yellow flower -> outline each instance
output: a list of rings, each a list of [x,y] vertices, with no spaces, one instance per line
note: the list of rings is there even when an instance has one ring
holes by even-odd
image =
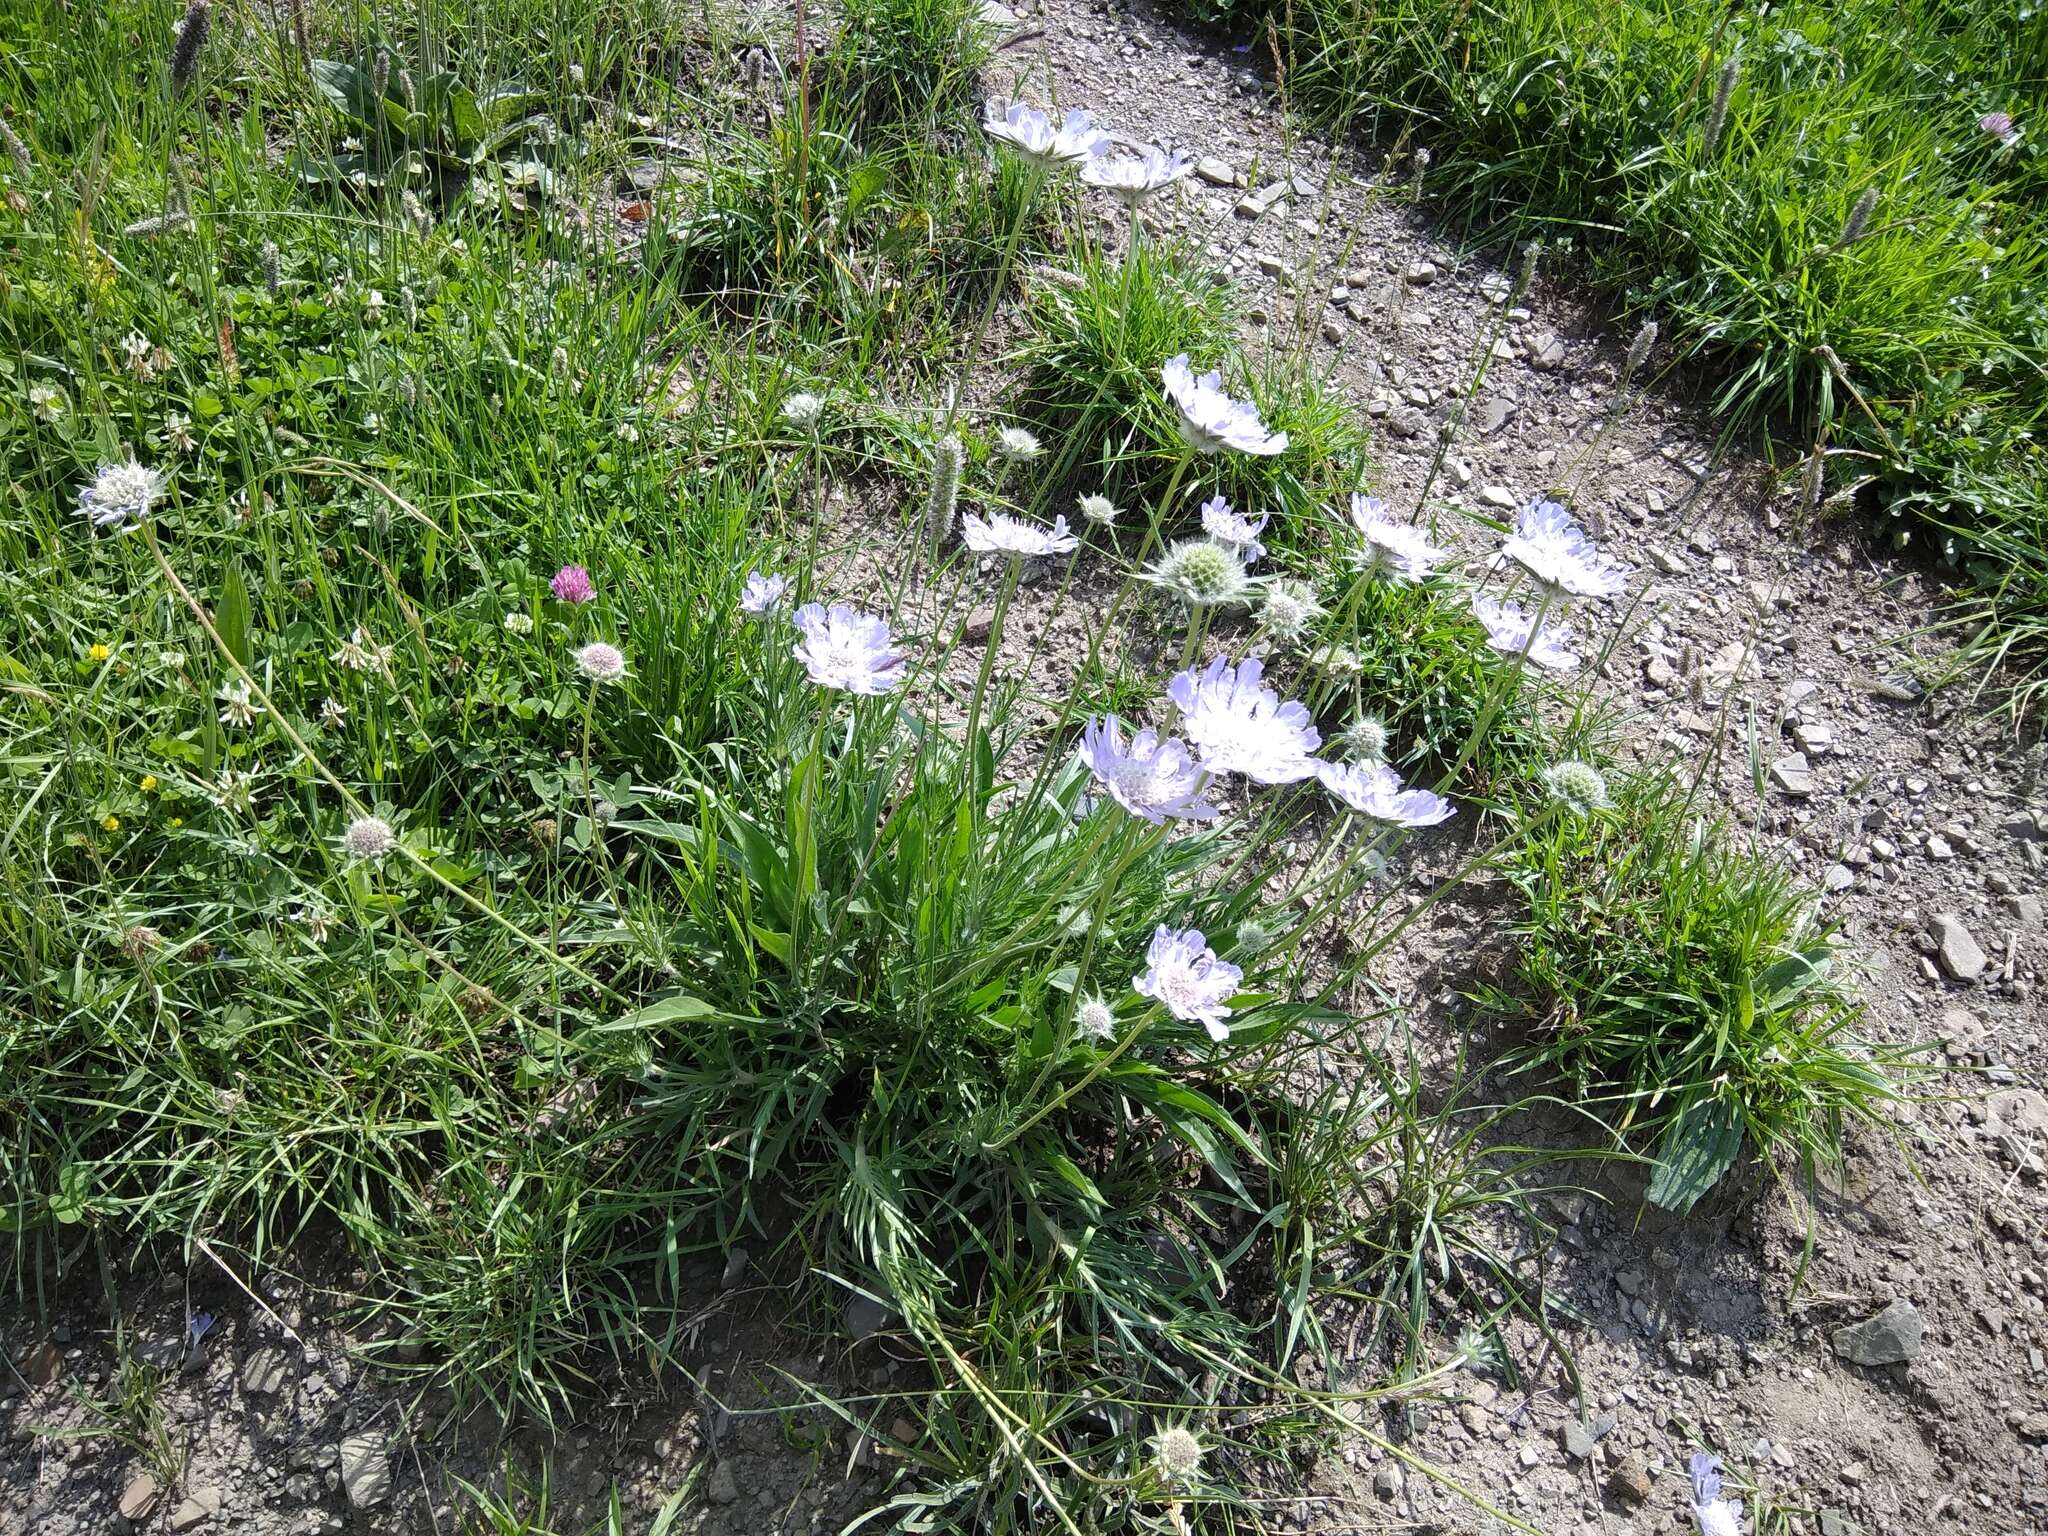
[[[174,816],[169,819],[167,824],[169,828],[174,829],[181,828],[183,824],[183,818]]]
[[[139,781],[140,789],[146,793],[155,791],[158,786],[158,779],[152,774],[144,774]]]
[[[89,648],[88,655],[92,661],[104,661],[111,655],[110,649],[105,643],[95,643]]]
[[[118,831],[121,824],[118,817],[111,814],[103,818],[101,824],[104,830],[111,832]]]

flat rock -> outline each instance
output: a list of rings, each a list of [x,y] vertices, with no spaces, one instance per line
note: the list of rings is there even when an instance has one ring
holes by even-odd
[[[284,1349],[273,1346],[265,1346],[253,1352],[245,1363],[241,1379],[244,1393],[260,1395],[277,1395],[284,1391],[290,1372],[290,1361]]]
[[[1920,1354],[1925,1327],[1923,1318],[1909,1300],[1897,1299],[1871,1318],[1836,1331],[1832,1337],[1832,1347],[1838,1356],[1855,1364],[1872,1367],[1908,1362]]]
[[[1237,173],[1229,163],[1216,157],[1201,157],[1195,168],[1195,175],[1204,182],[1218,187],[1234,187],[1237,183]]]
[[[1771,765],[1770,776],[1774,784],[1785,794],[1797,798],[1803,798],[1813,794],[1814,784],[1809,762],[1804,754],[1795,752],[1779,758]]]
[[[2048,1098],[2031,1089],[2013,1088],[1994,1093],[1986,1100],[1986,1108],[1997,1121],[2012,1130],[2028,1136],[2048,1136]]]
[[[168,1518],[168,1529],[174,1533],[183,1533],[194,1529],[217,1515],[222,1507],[223,1497],[219,1489],[203,1488],[196,1490],[176,1507]]]
[[[1433,263],[1426,261],[1418,261],[1409,265],[1404,272],[1404,278],[1409,284],[1420,286],[1432,283],[1437,275],[1437,269]]]
[[[1616,1463],[1608,1479],[1608,1487],[1616,1496],[1632,1504],[1640,1505],[1648,1503],[1653,1493],[1650,1476],[1643,1458],[1639,1453],[1631,1452]]]
[[[1545,332],[1529,339],[1526,345],[1528,366],[1540,372],[1550,372],[1559,370],[1564,364],[1566,352],[1563,342],[1553,333]]]
[[[1478,494],[1478,499],[1485,504],[1501,510],[1514,510],[1518,504],[1516,498],[1510,489],[1497,485],[1489,485],[1482,488]]]
[[[392,1481],[389,1458],[384,1437],[376,1431],[365,1430],[343,1439],[338,1445],[338,1461],[342,1482],[351,1508],[360,1510],[378,1507],[388,1500],[392,1492]]]
[[[1988,962],[1985,955],[1958,915],[1951,913],[1935,915],[1930,930],[1937,946],[1937,958],[1943,972],[1954,980],[1966,982],[1977,980]]]
[[[739,1501],[740,1491],[736,1476],[729,1461],[720,1460],[714,1467],[708,1480],[706,1490],[707,1496],[713,1504],[728,1505]]]
[[[120,1516],[131,1523],[140,1524],[154,1511],[162,1495],[162,1487],[150,1473],[142,1472],[132,1478],[122,1493],[118,1506]]]

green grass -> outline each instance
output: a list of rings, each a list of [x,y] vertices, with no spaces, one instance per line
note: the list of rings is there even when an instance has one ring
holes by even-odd
[[[1506,233],[1574,246],[1632,310],[1658,316],[1673,358],[1707,363],[1725,420],[1768,423],[1791,457],[1827,453],[1824,493],[1880,508],[1896,541],[1923,539],[1990,625],[1974,649],[1979,658],[2009,646],[2037,661],[2048,626],[2048,514],[2037,435],[2048,393],[2039,353],[2047,319],[2048,238],[2040,125],[2026,120],[2048,74],[2048,18],[1984,0],[1924,5],[1795,3],[1762,11],[1659,0],[1505,0],[1475,5],[1463,0],[1304,0],[1277,8],[1289,100],[1321,118],[1433,152],[1423,187],[1480,237]],[[2025,135],[2006,150],[1976,125],[1990,111],[2011,112]],[[1714,143],[1707,137],[1725,67],[1734,84]],[[1207,7],[1241,29],[1260,6]],[[1842,239],[1864,197],[1874,197],[1860,239]]]

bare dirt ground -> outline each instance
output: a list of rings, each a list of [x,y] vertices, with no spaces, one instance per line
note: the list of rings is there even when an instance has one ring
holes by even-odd
[[[1926,693],[1904,680],[1939,663],[1937,580],[1923,562],[1880,554],[1855,516],[1819,521],[1749,443],[1725,444],[1685,372],[1652,358],[1653,387],[1628,401],[1614,387],[1626,341],[1559,263],[1508,311],[1512,252],[1462,250],[1411,200],[1410,170],[1288,132],[1258,58],[1137,8],[1054,0],[1011,18],[1027,39],[998,57],[990,92],[1087,107],[1130,140],[1169,142],[1205,158],[1201,177],[1159,222],[1206,248],[1239,293],[1249,347],[1290,346],[1304,326],[1317,363],[1378,424],[1379,493],[1404,511],[1420,500],[1471,558],[1493,539],[1480,523],[1542,490],[1564,491],[1609,549],[1638,568],[1628,599],[1580,614],[1596,646],[1620,636],[1600,673],[1640,758],[1706,763],[1723,807],[1824,890],[1863,961],[1872,1036],[1937,1046],[1925,1097],[1897,1117],[1898,1142],[1859,1137],[1846,1184],[1811,1209],[1780,1185],[1673,1222],[1648,1218],[1622,1179],[1559,1205],[1552,1283],[1577,1314],[1563,1332],[1585,1388],[1580,1404],[1554,1362],[1514,1390],[1485,1375],[1390,1426],[1419,1455],[1544,1532],[1639,1536],[1688,1526],[1684,1456],[1710,1444],[1789,1532],[2033,1532],[2048,1528],[2048,1011],[2041,1002],[2048,825],[2040,758],[1956,689]],[[487,1487],[536,1462],[544,1436],[416,1400],[331,1303],[358,1277],[321,1268],[235,1280],[203,1254],[142,1251],[102,1287],[75,1283],[50,1332],[33,1306],[0,1315],[0,1532],[303,1532],[456,1530],[454,1474]],[[617,1482],[637,1530],[670,1494],[686,1489],[681,1531],[754,1536],[836,1529],[874,1500],[896,1458],[812,1407],[797,1382],[868,1393],[908,1384],[885,1347],[782,1326],[784,1292],[749,1273],[732,1282],[707,1267],[691,1281],[703,1313],[681,1380],[612,1381],[554,1441],[552,1519],[564,1530],[596,1518]],[[1453,1495],[1355,1441],[1305,1466],[1264,1512],[1272,1528],[1333,1533],[1496,1529]],[[1454,1000],[1485,911],[1468,905],[1403,947],[1374,978],[1426,1041],[1485,1040]],[[122,1348],[163,1364],[161,1443],[182,1450],[151,1488],[152,1427],[90,1408],[120,1398]],[[1840,1332],[1893,1307],[1884,1349]],[[196,1350],[186,1342],[192,1313],[218,1319]],[[1017,636],[1041,636],[1027,591]]]

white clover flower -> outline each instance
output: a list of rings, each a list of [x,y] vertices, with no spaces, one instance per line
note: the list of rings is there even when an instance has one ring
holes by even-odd
[[[153,504],[162,496],[169,482],[165,472],[143,466],[131,458],[124,463],[101,464],[92,483],[79,491],[79,510],[95,527],[119,530],[137,525],[147,517]]]
[[[1264,591],[1260,608],[1260,621],[1266,631],[1285,644],[1297,643],[1324,613],[1314,588],[1306,582],[1291,577],[1269,583]]]
[[[1199,1476],[1204,1450],[1201,1440],[1193,1430],[1181,1425],[1170,1425],[1162,1428],[1151,1438],[1154,1464],[1163,1481],[1177,1485],[1192,1483]]]
[[[784,399],[779,412],[786,423],[800,430],[807,430],[815,426],[823,415],[825,404],[823,398],[816,394],[807,392],[798,392]]]
[[[382,424],[380,414],[375,411],[368,411],[363,418],[363,426],[366,433],[374,436],[380,434]]]
[[[397,846],[396,833],[388,822],[375,816],[353,818],[340,838],[340,848],[344,855],[351,860],[374,861],[382,858]]]
[[[385,673],[387,677],[391,674],[394,648],[390,646],[378,646],[371,641],[364,626],[359,624],[353,627],[350,637],[331,655],[330,660],[348,669],[360,671],[377,670]]]
[[[1181,740],[1161,737],[1150,728],[1137,731],[1126,750],[1115,716],[1091,720],[1083,732],[1080,755],[1115,802],[1129,812],[1159,826],[1168,818],[1206,820],[1217,816],[1217,808],[1202,797],[1211,779]]]
[[[146,382],[154,375],[154,348],[152,343],[137,331],[131,331],[123,338],[122,345],[126,366],[139,379]]]
[[[572,652],[577,669],[584,677],[598,684],[617,682],[625,677],[627,671],[625,657],[619,649],[605,642],[593,641]]]
[[[1547,670],[1570,672],[1576,670],[1581,658],[1569,648],[1573,635],[1571,626],[1558,623],[1546,623],[1539,633],[1532,635],[1537,616],[1533,613],[1525,614],[1517,603],[1476,595],[1471,598],[1471,609],[1494,648],[1509,655],[1520,656]]]
[[[253,794],[255,778],[251,773],[224,767],[220,769],[210,792],[211,798],[224,809],[246,813],[253,809]]]
[[[1075,1010],[1074,1019],[1075,1032],[1080,1038],[1100,1042],[1114,1038],[1116,1019],[1111,1006],[1099,997],[1091,997],[1082,1001]]]
[[[1236,512],[1226,498],[1219,493],[1201,506],[1200,513],[1204,531],[1212,540],[1237,554],[1242,564],[1247,567],[1257,562],[1267,551],[1258,537],[1270,521],[1270,513],[1253,523],[1247,515]]]
[[[1247,604],[1257,587],[1234,552],[1208,539],[1176,541],[1140,578],[1171,593],[1191,608],[1241,606]]]
[[[1386,762],[1391,738],[1386,725],[1375,716],[1362,714],[1354,718],[1339,735],[1344,752],[1354,760],[1370,763],[1382,763]]]
[[[1741,1502],[1724,1500],[1720,1458],[1701,1451],[1690,1458],[1688,1468],[1693,1486],[1693,1514],[1701,1536],[1743,1536],[1741,1523],[1742,1509]]]
[[[1193,171],[1195,161],[1179,151],[1166,152],[1154,146],[1147,146],[1141,156],[1098,156],[1082,166],[1079,175],[1084,183],[1112,193],[1130,209],[1137,208],[1168,187],[1184,179]]]
[[[322,699],[318,712],[320,723],[323,729],[330,730],[338,729],[344,721],[347,713],[346,707],[330,696]]]
[[[1581,817],[1611,806],[1607,783],[1603,775],[1592,765],[1580,760],[1564,760],[1546,767],[1539,776],[1552,800]]]
[[[1289,440],[1286,432],[1268,433],[1253,403],[1235,400],[1223,391],[1221,373],[1214,371],[1196,378],[1192,373],[1186,353],[1170,359],[1161,369],[1165,392],[1177,410],[1183,440],[1197,452],[1212,453],[1225,448],[1260,456],[1276,455],[1286,450]]]
[[[1297,782],[1318,771],[1312,755],[1322,738],[1300,702],[1282,702],[1274,691],[1262,685],[1263,663],[1255,657],[1235,666],[1219,655],[1204,672],[1189,668],[1171,679],[1166,693],[1181,712],[1182,727],[1201,755],[1202,765],[1213,774],[1237,773],[1269,786]]]
[[[329,937],[334,917],[325,907],[317,904],[307,903],[298,909],[294,919],[305,928],[308,938],[316,945],[324,945]]]
[[[535,622],[530,614],[516,610],[505,614],[503,621],[503,627],[507,633],[517,636],[524,636],[532,634],[535,628]]]
[[[1046,114],[1017,101],[1000,110],[994,100],[988,102],[983,127],[989,135],[1045,169],[1058,169],[1097,157],[1109,149],[1109,136],[1093,127],[1087,112],[1068,110],[1060,127],[1055,128]]]
[[[366,324],[373,326],[382,325],[386,303],[381,292],[372,288],[366,294],[363,306],[363,318]]]
[[[1064,514],[1056,516],[1051,530],[1041,529],[1002,513],[993,513],[986,519],[970,513],[961,515],[959,520],[962,539],[971,551],[1021,557],[1039,557],[1072,551],[1079,546],[1079,538],[1069,532]]]
[[[1214,1042],[1228,1039],[1229,999],[1237,993],[1243,977],[1242,969],[1221,960],[1208,946],[1203,932],[1192,928],[1176,932],[1161,924],[1156,929],[1147,954],[1147,971],[1133,978],[1133,989],[1139,994],[1162,1003],[1173,1016],[1185,1022],[1200,1022]]]
[[[780,604],[789,586],[788,578],[779,574],[765,576],[757,569],[750,572],[743,589],[739,604],[741,612],[751,618],[762,618]]]
[[[1351,520],[1365,540],[1365,550],[1359,563],[1370,577],[1400,581],[1422,581],[1432,573],[1433,568],[1449,558],[1450,551],[1432,545],[1422,530],[1391,518],[1382,498],[1353,494],[1350,503]]]
[[[793,620],[801,638],[792,648],[792,655],[805,666],[811,682],[820,687],[866,695],[888,694],[903,681],[908,654],[893,649],[888,621],[839,604],[827,608],[812,602],[798,609]]]
[[[234,727],[246,727],[253,724],[256,716],[255,701],[246,682],[238,678],[219,690],[216,698],[224,705],[219,714],[220,723]]]
[[[615,436],[621,441],[631,444],[639,442],[641,435],[639,428],[631,422],[622,422],[615,428]]]
[[[1019,427],[1003,427],[996,433],[993,448],[997,456],[1011,463],[1028,463],[1040,457],[1043,451],[1041,442],[1033,433]]]
[[[32,413],[36,419],[46,423],[54,424],[62,418],[67,408],[67,401],[62,391],[46,383],[38,383],[30,386],[27,392],[27,399]]]
[[[1622,590],[1628,570],[1601,554],[1560,504],[1538,497],[1518,512],[1515,530],[1502,547],[1501,556],[1522,565],[1537,582],[1554,593],[1582,597],[1610,597]]]
[[[1082,495],[1078,500],[1078,507],[1084,519],[1095,526],[1106,527],[1113,526],[1119,515],[1119,509],[1105,496],[1100,494]]]
[[[1409,828],[1437,825],[1455,813],[1449,801],[1427,789],[1404,789],[1398,773],[1383,763],[1330,764],[1318,763],[1317,774],[1324,787],[1352,811],[1388,825]]]
[[[176,412],[166,415],[162,431],[163,440],[175,451],[181,453],[191,453],[196,447],[196,439],[191,431],[191,423],[188,417]]]

